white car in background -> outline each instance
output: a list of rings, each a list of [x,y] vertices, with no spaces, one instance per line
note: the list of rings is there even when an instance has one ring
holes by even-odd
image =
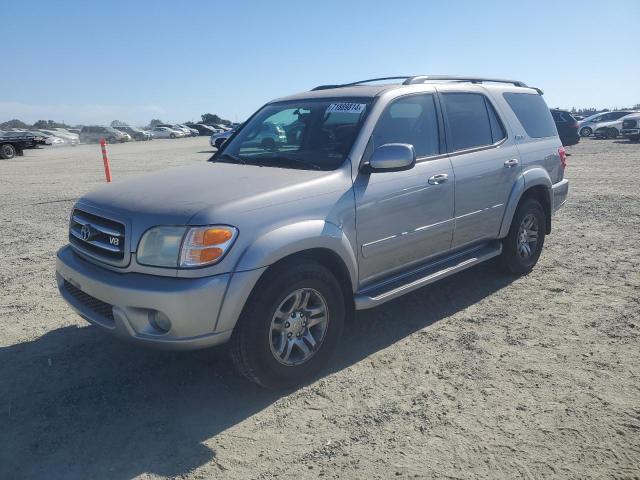
[[[190,127],[186,125],[182,124],[176,124],[177,127],[181,127],[183,129],[187,132],[189,132],[189,135],[192,136],[199,136],[200,134],[198,130]]]
[[[579,121],[579,134],[583,137],[587,137],[593,134],[598,128],[603,127],[600,124],[616,121],[627,115],[638,112],[624,110],[626,111],[604,112],[592,115],[583,119],[584,120]]]
[[[181,138],[187,136],[183,131],[179,131],[168,127],[160,126],[155,126],[151,131],[155,139],[156,138]]]
[[[635,114],[629,114],[615,121],[603,122],[598,123],[593,126],[593,135],[599,138],[617,138],[623,128],[623,124],[624,120]]]
[[[62,139],[65,143],[74,146],[78,145],[80,143],[79,139],[79,135],[69,132],[68,132],[63,129],[41,129],[41,131]]]

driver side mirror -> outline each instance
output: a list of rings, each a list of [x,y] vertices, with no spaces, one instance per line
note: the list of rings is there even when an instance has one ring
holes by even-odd
[[[368,163],[368,169],[372,172],[394,172],[412,169],[415,165],[416,159],[415,151],[413,145],[401,143],[392,143],[379,146],[374,151]]]

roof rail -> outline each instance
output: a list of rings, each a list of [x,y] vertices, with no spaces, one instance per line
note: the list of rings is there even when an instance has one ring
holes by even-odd
[[[363,80],[344,84],[322,85],[313,88],[312,91],[346,87],[359,85],[378,81],[393,80],[403,80],[402,85],[408,85],[424,83],[431,81],[439,81],[468,82],[478,84],[486,82],[493,83],[500,83],[511,84],[517,87],[532,88],[542,95],[544,91],[535,87],[530,87],[523,82],[515,80],[491,78],[458,76],[434,75],[420,75],[418,76],[403,76],[383,77]]]
[[[344,84],[326,85],[321,85],[316,87],[312,89],[312,91],[329,89],[336,88],[340,88],[352,86],[379,81],[390,80],[406,80],[415,77],[407,76],[396,76],[392,77],[383,77],[363,80]]]
[[[480,84],[485,82],[494,83],[500,83],[511,84],[517,87],[532,88],[542,96],[543,92],[541,89],[534,87],[530,87],[522,81],[515,80],[494,78],[476,77],[455,76],[437,75],[422,75],[420,76],[415,76],[407,78],[403,83],[405,85],[424,83],[431,81],[442,81],[465,82]]]

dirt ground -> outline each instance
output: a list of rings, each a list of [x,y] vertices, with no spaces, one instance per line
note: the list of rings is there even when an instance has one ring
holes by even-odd
[[[68,217],[75,199],[104,180],[98,145],[27,151],[24,157],[0,163],[0,479],[36,478],[113,479],[173,477],[193,479],[353,478],[374,479],[405,478],[489,479],[500,478],[640,478],[640,144],[586,139],[569,151],[570,198],[556,218],[538,267],[527,277],[515,278],[497,273],[492,265],[479,266],[373,310],[362,312],[348,326],[336,359],[318,381],[290,393],[267,392],[237,377],[222,349],[187,353],[155,352],[121,343],[83,322],[58,296],[54,280],[55,251],[66,242]],[[211,153],[205,137],[110,146],[114,179],[171,166],[204,161]]]

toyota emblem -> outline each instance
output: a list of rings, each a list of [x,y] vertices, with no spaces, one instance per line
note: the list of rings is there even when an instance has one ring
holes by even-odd
[[[91,233],[91,229],[90,225],[86,224],[85,224],[81,227],[80,234],[82,240],[87,241],[90,239]]]

